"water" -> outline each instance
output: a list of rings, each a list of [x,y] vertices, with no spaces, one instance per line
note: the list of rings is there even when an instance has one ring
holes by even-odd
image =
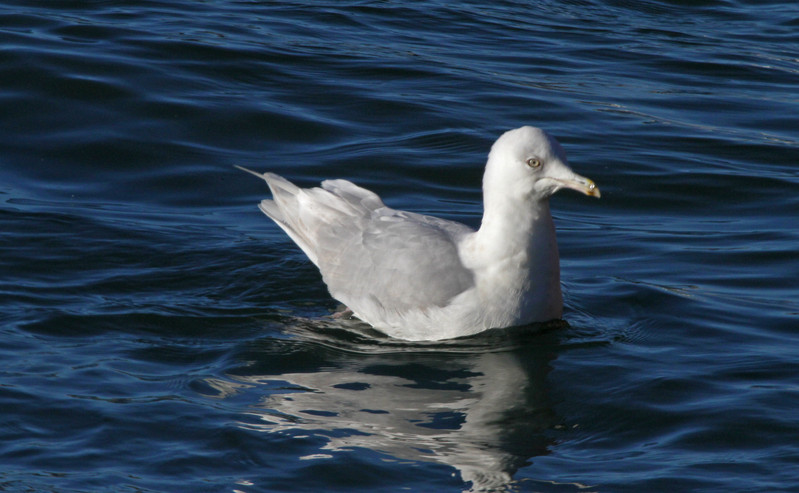
[[[549,491],[795,491],[799,482],[799,304],[797,243],[799,136],[799,8],[793,2],[728,0],[664,1],[586,0],[526,2],[337,2],[131,1],[4,2],[0,10],[0,489],[6,491]],[[479,184],[487,148],[502,131],[525,124],[543,126],[561,140],[576,171],[595,180],[604,194],[599,202],[567,191],[552,199],[560,241],[566,321],[536,335],[520,330],[494,331],[461,341],[409,345],[380,337],[359,324],[334,322],[327,315],[336,308],[313,265],[254,207],[266,188],[231,165],[276,171],[306,186],[331,177],[349,178],[381,194],[390,206],[477,224],[481,210]]]

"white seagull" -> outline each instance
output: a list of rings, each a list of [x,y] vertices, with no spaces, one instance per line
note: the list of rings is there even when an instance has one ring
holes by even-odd
[[[260,201],[260,210],[279,225],[319,269],[331,295],[349,308],[355,316],[387,335],[403,340],[440,340],[471,335],[486,330],[548,321],[562,317],[559,257],[554,223],[550,212],[549,197],[565,187],[599,198],[601,193],[592,180],[573,173],[562,148],[554,138],[539,128],[527,126],[504,133],[491,147],[483,179],[484,214],[478,231],[456,222],[386,207],[377,194],[342,179],[322,181],[321,187],[302,189],[274,173],[259,173],[236,166],[265,180],[274,199]]]

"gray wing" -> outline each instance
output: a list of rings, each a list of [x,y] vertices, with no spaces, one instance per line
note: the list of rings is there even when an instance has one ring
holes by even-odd
[[[473,273],[462,265],[456,243],[473,230],[461,224],[384,207],[376,210],[362,220],[325,231],[320,238],[319,267],[332,295],[357,311],[359,301],[366,301],[400,313],[409,309],[447,305],[453,298],[474,285]]]
[[[273,193],[273,200],[263,200],[259,208],[283,229],[319,268],[332,296],[356,310],[360,303],[377,304],[393,311],[402,312],[408,309],[446,305],[451,299],[474,285],[473,273],[461,263],[457,247],[458,241],[474,231],[463,224],[423,215],[394,210],[385,206],[377,195],[346,180],[324,180],[321,188],[301,189],[279,176],[271,173],[258,173],[238,167],[265,180]]]

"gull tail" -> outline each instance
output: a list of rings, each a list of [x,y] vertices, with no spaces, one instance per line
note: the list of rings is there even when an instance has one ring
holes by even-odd
[[[297,196],[303,191],[298,187],[282,177],[273,173],[260,173],[235,164],[234,167],[251,174],[265,181],[273,194],[273,199],[264,199],[259,204],[259,209],[285,231],[288,235],[304,252],[314,264],[318,265],[317,254],[311,246],[313,242],[306,232],[300,217],[300,208]]]

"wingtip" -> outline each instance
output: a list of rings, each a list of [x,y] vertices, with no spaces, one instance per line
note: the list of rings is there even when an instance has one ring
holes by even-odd
[[[232,165],[236,168],[243,171],[251,174],[261,179],[265,179],[264,175],[255,171],[249,169],[238,165]]]

